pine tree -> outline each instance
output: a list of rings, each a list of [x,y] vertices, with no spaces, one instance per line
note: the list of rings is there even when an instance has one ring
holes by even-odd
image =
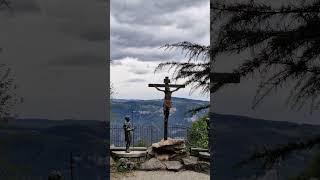
[[[15,105],[16,105],[22,101],[22,100],[18,95],[16,91],[18,86],[14,83],[14,79],[11,72],[11,69],[6,66],[7,65],[2,64],[1,66],[0,64],[0,120],[8,123],[8,119],[14,116],[15,116],[14,109]]]
[[[187,85],[192,85],[195,89],[200,88],[206,92],[210,91],[213,93],[223,87],[223,84],[210,84],[210,74],[215,68],[214,64],[220,56],[240,54],[246,54],[247,58],[243,59],[239,59],[239,66],[234,68],[234,72],[240,74],[242,78],[246,78],[250,76],[263,79],[257,86],[257,92],[253,101],[253,108],[262,102],[271,93],[284,86],[291,87],[287,100],[288,105],[294,109],[299,109],[309,104],[310,112],[319,109],[320,103],[319,93],[320,89],[320,64],[319,60],[320,50],[320,0],[315,0],[309,1],[301,0],[277,6],[251,0],[249,1],[232,1],[216,0],[211,2],[210,8],[211,12],[211,20],[210,24],[211,38],[210,46],[205,46],[187,42],[165,45],[166,49],[180,48],[186,55],[189,61],[185,63],[177,62],[161,63],[156,70],[160,70],[166,67],[176,70],[174,80],[185,79]],[[249,161],[262,160],[265,167],[271,166],[294,151],[298,151],[313,147],[320,143],[320,137],[315,137],[272,148],[266,148],[264,151],[255,153],[249,159]],[[198,63],[200,58],[203,62]]]
[[[16,93],[17,86],[14,82],[14,79],[11,70],[8,66],[4,64],[0,64],[0,120],[6,122],[7,122],[10,117],[14,116],[13,110],[14,106],[22,100]],[[10,8],[10,3],[6,0],[1,0],[0,3],[0,8],[2,7],[6,8]],[[2,47],[1,49],[0,47],[0,54],[3,50]]]

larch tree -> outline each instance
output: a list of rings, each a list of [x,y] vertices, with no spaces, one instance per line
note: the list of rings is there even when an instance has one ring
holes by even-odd
[[[246,58],[239,59],[239,65],[234,68],[234,72],[240,74],[243,79],[252,76],[261,79],[257,87],[257,92],[254,97],[253,102],[253,108],[264,101],[264,99],[279,88],[286,87],[291,87],[287,100],[288,105],[294,109],[299,109],[305,106],[309,106],[311,112],[318,110],[320,105],[320,99],[319,95],[320,87],[320,0],[315,0],[309,1],[303,0],[286,3],[279,5],[273,5],[257,1],[233,1],[215,0],[210,3],[211,19],[210,25],[211,37],[211,42],[210,46],[205,46],[188,42],[184,42],[164,45],[164,49],[172,49],[177,48],[184,52],[188,60],[187,62],[175,62],[161,63],[156,70],[157,71],[167,68],[175,70],[174,77],[175,80],[185,80],[186,84],[191,86],[196,89],[200,88],[206,92],[214,93],[225,85],[210,83],[210,74],[215,67],[214,65],[218,58],[225,55],[233,55],[246,54]],[[249,161],[262,160],[264,167],[270,167],[294,151],[310,148],[320,143],[320,137],[315,137],[310,139],[306,139],[255,153],[249,159]]]
[[[14,109],[15,105],[21,102],[22,98],[19,97],[16,92],[17,88],[17,86],[14,81],[14,79],[11,68],[7,66],[9,65],[4,64],[0,64],[0,120],[3,122],[8,122],[8,119],[14,116],[15,116]],[[9,1],[5,0],[1,0],[0,3],[0,8],[10,8],[10,4]],[[2,47],[1,49],[0,47],[0,54],[3,50]]]

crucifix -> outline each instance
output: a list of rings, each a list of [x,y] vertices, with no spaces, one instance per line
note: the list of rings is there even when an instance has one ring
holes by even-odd
[[[167,77],[165,77],[164,82],[164,84],[148,84],[148,87],[154,87],[159,91],[165,92],[164,93],[165,95],[163,104],[164,122],[164,140],[167,140],[168,128],[168,121],[170,110],[171,106],[172,108],[171,97],[172,93],[180,89],[185,87],[185,85],[169,84],[170,83],[170,79]],[[160,87],[164,87],[164,91],[163,89],[160,89]],[[175,88],[174,90],[170,90],[170,88]]]

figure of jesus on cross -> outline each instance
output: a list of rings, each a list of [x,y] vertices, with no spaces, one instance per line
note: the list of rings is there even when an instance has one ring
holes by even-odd
[[[164,122],[164,140],[167,140],[168,122],[170,112],[170,108],[172,107],[171,97],[172,93],[180,89],[185,87],[185,85],[178,85],[168,84],[170,83],[170,79],[167,77],[165,77],[164,82],[164,84],[151,84],[147,85],[150,87],[154,87],[159,91],[161,91],[165,93],[164,101],[163,104]],[[175,88],[177,88],[173,90],[170,90],[170,87]],[[164,87],[164,90],[163,90],[158,87]]]

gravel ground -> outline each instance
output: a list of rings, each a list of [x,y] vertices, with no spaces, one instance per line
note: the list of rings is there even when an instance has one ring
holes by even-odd
[[[172,180],[170,179],[177,180],[210,180],[210,176],[206,174],[189,171],[174,172],[170,171],[135,171],[129,174],[118,174],[111,173],[111,180]]]

